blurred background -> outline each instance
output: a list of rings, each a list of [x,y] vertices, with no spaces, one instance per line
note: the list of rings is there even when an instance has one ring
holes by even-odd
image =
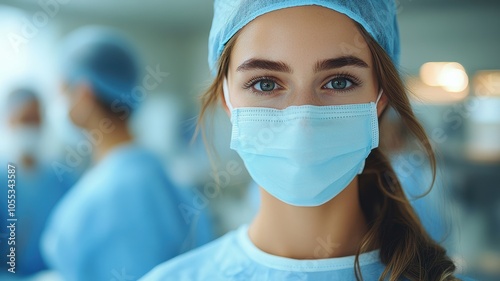
[[[209,158],[199,137],[190,145],[199,108],[198,97],[210,82],[207,60],[207,44],[212,15],[212,1],[202,0],[170,1],[146,0],[142,1],[96,0],[0,0],[0,116],[5,119],[4,105],[9,92],[18,87],[29,87],[40,95],[44,120],[41,156],[61,164],[67,161],[68,152],[81,136],[67,127],[67,114],[61,102],[57,71],[58,41],[75,28],[90,24],[111,26],[123,32],[133,43],[139,52],[144,73],[156,68],[169,75],[147,94],[147,98],[132,120],[133,131],[140,141],[161,155],[167,172],[180,186],[196,186],[207,195],[207,183],[219,182],[221,188],[209,193],[207,207],[214,211],[218,233],[222,234],[251,219],[258,204],[256,190],[237,155],[229,150],[230,126],[228,118],[222,112],[215,112],[213,142],[217,155],[213,160],[219,172],[212,172]],[[424,208],[428,213],[420,213],[423,223],[445,225],[435,232],[435,237],[446,246],[462,271],[481,280],[500,280],[500,11],[500,0],[397,0],[402,46],[401,69],[411,93],[415,111],[427,130],[432,144],[437,150],[439,173],[433,191],[422,199],[413,199],[415,206],[430,204],[437,208]],[[388,132],[384,136],[384,147],[390,154],[402,182],[408,186],[409,198],[417,197],[426,190],[412,187],[430,185],[427,166],[422,159],[422,150],[409,138],[394,113],[388,112],[384,122]],[[88,160],[84,154],[78,165],[72,165],[67,186],[87,168]],[[0,122],[0,152],[7,156],[10,149],[5,122]]]

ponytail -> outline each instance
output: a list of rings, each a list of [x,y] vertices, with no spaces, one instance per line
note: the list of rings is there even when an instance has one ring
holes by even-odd
[[[442,281],[457,280],[453,275],[456,266],[447,255],[445,249],[435,242],[424,229],[403,191],[402,187],[389,161],[379,148],[373,150],[366,161],[366,166],[363,174],[359,176],[360,200],[363,211],[369,223],[369,229],[362,241],[358,250],[355,261],[355,272],[358,280],[362,280],[361,271],[358,258],[359,254],[374,248],[380,248],[380,261],[387,266],[379,280],[386,280],[395,281],[404,278],[411,280],[438,280]],[[404,124],[418,141],[428,155],[429,163],[433,173],[431,187],[434,183],[436,171],[436,164],[435,155],[424,130],[414,115],[403,83],[393,63],[385,52],[359,24],[359,29],[370,49],[374,62],[374,66],[380,87],[388,97],[389,103],[400,116]]]

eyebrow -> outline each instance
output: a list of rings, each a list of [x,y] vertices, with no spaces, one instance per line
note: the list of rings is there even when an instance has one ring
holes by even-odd
[[[268,70],[282,72],[291,73],[292,71],[291,69],[286,63],[278,61],[274,61],[262,59],[250,59],[243,62],[236,70],[238,71],[259,70]]]
[[[343,56],[337,58],[329,59],[317,62],[314,68],[314,71],[317,72],[332,69],[339,68],[347,66],[352,66],[364,68],[368,68],[369,67],[367,63],[361,59],[357,57],[353,56]]]
[[[281,72],[292,73],[292,68],[285,63],[280,61],[274,61],[263,59],[251,59],[247,60],[237,67],[236,71],[264,70],[276,71]],[[341,56],[343,57],[334,58],[321,61],[317,62],[314,68],[314,72],[316,72],[348,66],[353,66],[365,68],[369,67],[367,63],[361,59],[357,57],[353,56]]]

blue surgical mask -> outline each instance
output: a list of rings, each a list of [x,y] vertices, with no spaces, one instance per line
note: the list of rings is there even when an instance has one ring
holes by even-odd
[[[301,106],[291,106],[282,110],[262,107],[232,108],[229,97],[226,79],[223,86],[226,103],[231,111],[232,133],[230,148],[238,152],[248,171],[255,182],[273,196],[288,204],[296,206],[319,206],[330,200],[343,191],[354,178],[363,171],[365,161],[372,149],[378,147],[379,139],[377,104],[383,91],[380,92],[376,102],[361,104],[322,106],[305,105]]]

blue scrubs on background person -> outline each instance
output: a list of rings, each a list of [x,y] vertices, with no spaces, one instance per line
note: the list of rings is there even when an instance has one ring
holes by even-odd
[[[47,268],[41,256],[39,247],[40,237],[48,217],[53,208],[66,191],[76,182],[76,176],[70,173],[58,178],[50,166],[51,160],[42,154],[43,116],[40,99],[34,91],[28,88],[18,88],[7,97],[4,111],[6,115],[7,127],[5,136],[6,144],[0,155],[1,164],[0,185],[0,220],[2,224],[0,231],[0,280],[10,280],[12,276],[23,277],[32,275]],[[7,168],[9,164],[14,167],[15,173],[8,174]],[[15,263],[9,264],[11,257],[14,253]],[[14,180],[10,182],[12,188],[8,187],[8,179]],[[9,214],[9,204],[14,213]],[[6,227],[12,223],[14,227],[10,229]],[[10,267],[16,273],[7,272]],[[15,251],[11,253],[11,247],[15,247]],[[7,221],[7,219],[18,219],[15,221]],[[11,230],[15,235],[11,236]],[[8,199],[15,200],[9,202]]]
[[[157,264],[188,250],[183,248],[185,243],[191,243],[188,225],[179,212],[178,205],[186,199],[181,191],[176,189],[165,175],[163,167],[158,158],[147,150],[135,144],[125,144],[115,148],[103,159],[88,171],[56,208],[44,234],[43,249],[47,262],[67,280],[108,280],[123,274],[137,278]]]
[[[135,280],[158,264],[192,248],[207,242],[212,238],[207,209],[185,211],[182,207],[191,205],[195,195],[192,191],[177,188],[167,177],[163,164],[156,155],[136,143],[128,128],[129,117],[139,105],[144,96],[136,96],[138,89],[136,83],[139,79],[139,71],[134,52],[125,39],[115,31],[98,27],[85,27],[70,34],[64,43],[62,63],[63,82],[69,102],[69,117],[74,124],[82,129],[85,136],[76,146],[85,147],[91,152],[94,162],[92,167],[60,202],[51,216],[42,238],[42,249],[44,257],[51,269],[57,271],[63,280]]]

